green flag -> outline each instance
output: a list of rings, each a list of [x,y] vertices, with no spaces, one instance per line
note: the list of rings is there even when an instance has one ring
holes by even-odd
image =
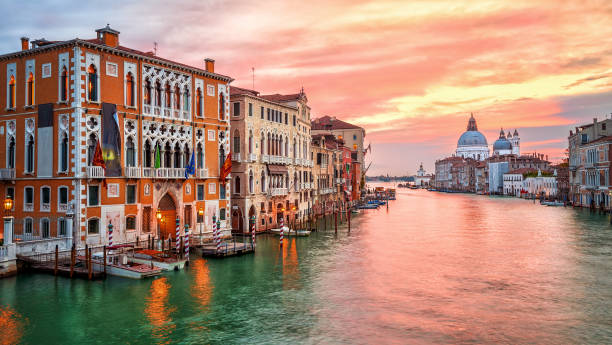
[[[161,158],[160,154],[159,145],[156,145],[155,154],[154,168],[156,168],[156,169],[161,167]]]

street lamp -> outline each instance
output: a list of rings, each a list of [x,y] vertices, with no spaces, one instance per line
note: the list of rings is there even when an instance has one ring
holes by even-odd
[[[198,214],[200,218],[199,220],[200,226],[200,230],[199,232],[201,237],[203,224],[203,219],[204,211],[202,207],[200,207],[198,211]]]
[[[8,216],[13,207],[13,200],[10,198],[6,198],[4,202],[5,215],[4,218],[4,230],[3,245],[11,244],[13,239],[13,231],[14,219],[12,216]]]

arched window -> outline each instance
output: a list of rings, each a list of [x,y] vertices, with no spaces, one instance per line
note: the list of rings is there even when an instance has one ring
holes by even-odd
[[[197,151],[196,155],[197,165],[198,168],[204,168],[204,163],[203,165],[204,157],[203,151],[202,146],[202,145],[200,142],[197,146]]]
[[[251,130],[249,133],[248,149],[248,153],[251,154],[253,153],[253,134]]]
[[[11,75],[9,82],[9,87],[8,104],[8,108],[11,109],[15,108],[16,104],[16,84],[14,76]]]
[[[271,153],[271,138],[269,132],[267,136],[267,137],[266,154],[270,155]]]
[[[265,154],[264,148],[265,144],[265,140],[263,132],[261,135],[260,146],[260,152],[262,155]]]
[[[276,154],[279,155],[283,155],[283,154],[282,150],[284,146],[283,145],[283,138],[282,135],[279,139],[279,149]]]
[[[161,97],[162,99],[162,94],[161,83],[158,81],[157,80],[155,87],[155,106],[160,107],[162,106],[162,102]]]
[[[30,173],[34,172],[34,139],[32,135],[29,135],[27,139],[26,154],[26,163],[25,172]]]
[[[234,192],[235,194],[239,194],[241,193],[240,188],[240,177],[238,176],[236,176],[235,181]]]
[[[33,105],[34,103],[34,76],[31,72],[28,77],[27,84],[27,105]]]
[[[261,180],[261,189],[262,193],[265,193],[266,189],[266,178],[265,171],[262,171]]]
[[[49,238],[50,236],[50,223],[48,218],[42,218],[40,224],[40,231],[43,239],[44,238]]]
[[[91,64],[88,69],[88,84],[87,88],[88,92],[88,100],[90,101],[97,102],[98,100],[98,90],[97,86],[98,80],[97,70],[93,64]]]
[[[145,83],[144,96],[143,94],[144,100],[144,104],[151,105],[151,83],[149,78],[146,78]]]
[[[296,140],[294,137],[293,146],[293,157],[294,159],[297,158],[297,145]]]
[[[190,94],[189,89],[186,88],[183,94],[183,110],[185,111],[189,111],[190,105]]]
[[[61,101],[67,101],[68,99],[68,95],[69,91],[68,88],[69,86],[67,69],[65,66],[62,68],[61,77],[61,92],[60,97],[61,95]]]
[[[93,159],[95,152],[98,140],[97,141],[97,136],[93,133],[89,135],[88,144],[87,154],[88,160],[88,166],[92,166]]]
[[[66,172],[68,169],[68,138],[67,133],[63,133],[61,136],[60,148],[59,153],[59,168],[60,172]]]
[[[176,143],[174,149],[174,168],[181,168],[181,159],[182,155],[180,147],[178,143]]]
[[[181,95],[179,86],[177,85],[174,90],[175,105],[175,109],[180,110],[181,108]]]
[[[145,142],[144,149],[144,166],[149,168],[152,167],[152,154],[151,145],[149,141],[148,140]]]
[[[164,164],[163,166],[167,168],[172,167],[171,162],[171,147],[169,143],[167,142],[164,147]]]
[[[196,114],[201,117],[203,113],[203,101],[202,97],[203,97],[201,88],[198,88],[197,90],[196,101]]]
[[[223,93],[219,93],[219,117],[221,120],[225,120],[225,97]]]
[[[130,106],[134,106],[134,80],[133,76],[131,72],[128,72],[127,76],[126,77],[126,105]]]
[[[32,236],[33,232],[33,219],[29,217],[24,219],[24,235]]]
[[[183,152],[183,165],[181,166],[185,167],[188,165],[191,157],[190,156],[190,150],[188,145],[186,143]]]
[[[286,157],[289,157],[289,151],[288,153],[289,145],[288,147],[289,142],[288,138],[285,138],[285,143],[283,155]]]
[[[172,95],[171,88],[169,84],[170,83],[166,83],[165,88],[165,100],[166,98],[165,106],[166,108],[170,108],[172,107],[171,102],[172,104]]]
[[[131,167],[137,166],[136,165],[136,155],[134,142],[132,138],[128,137],[126,144],[126,166]]]
[[[252,194],[254,193],[254,178],[253,173],[251,170],[249,173],[249,193]]]
[[[234,131],[233,144],[233,149],[234,153],[240,153],[240,135],[238,130],[236,130]]]
[[[15,138],[11,136],[9,143],[8,149],[7,166],[10,170],[15,168]]]

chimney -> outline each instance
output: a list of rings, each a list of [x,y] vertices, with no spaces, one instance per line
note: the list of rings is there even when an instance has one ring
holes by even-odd
[[[97,34],[97,38],[104,44],[110,47],[117,47],[119,44],[119,36],[120,32],[110,28],[109,24],[107,24],[106,27],[96,30]]]
[[[215,60],[208,58],[207,58],[203,61],[205,61],[205,69],[207,72],[214,73],[214,66]]]
[[[21,37],[21,46],[22,51],[28,50],[29,48],[29,38],[27,37]]]

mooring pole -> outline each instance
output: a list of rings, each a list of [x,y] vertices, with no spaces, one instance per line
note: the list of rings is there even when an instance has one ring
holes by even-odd
[[[56,243],[55,250],[55,260],[54,275],[57,275],[58,267],[58,246]]]
[[[88,255],[89,249],[87,244],[86,243],[85,250],[85,263],[87,269],[88,267]]]
[[[91,252],[91,248],[89,251],[88,260],[89,264],[88,265],[88,277],[90,281],[92,278],[92,267]]]
[[[348,232],[350,232],[351,228],[351,214],[349,210],[347,208],[347,214],[348,228]]]
[[[75,250],[75,245],[73,242],[71,250],[71,255],[70,272],[70,278],[74,277],[73,276],[74,267],[75,263],[75,255],[76,257]]]
[[[335,209],[335,206],[334,209],[334,216],[335,228],[335,232],[337,235],[338,227],[338,214]]]
[[[103,251],[104,269],[104,277],[106,280],[107,272],[107,255],[106,246],[107,245],[103,246]]]

